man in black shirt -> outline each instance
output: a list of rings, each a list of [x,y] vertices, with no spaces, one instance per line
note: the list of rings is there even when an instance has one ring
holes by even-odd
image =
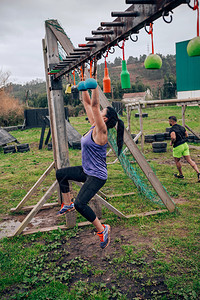
[[[200,182],[200,173],[198,168],[195,162],[191,159],[189,149],[189,145],[188,147],[187,140],[188,134],[186,130],[183,126],[177,124],[177,118],[174,116],[170,116],[169,119],[169,123],[172,127],[169,132],[171,139],[170,145],[172,146],[173,144],[173,155],[179,174],[175,174],[173,175],[177,178],[184,178],[182,171],[182,167],[180,162],[180,158],[183,156],[185,159],[193,168],[197,173],[198,178],[198,182]]]

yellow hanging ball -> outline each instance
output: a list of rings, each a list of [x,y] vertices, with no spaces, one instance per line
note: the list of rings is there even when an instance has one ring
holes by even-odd
[[[70,94],[71,92],[71,86],[73,85],[70,84],[68,84],[66,85],[65,94]]]

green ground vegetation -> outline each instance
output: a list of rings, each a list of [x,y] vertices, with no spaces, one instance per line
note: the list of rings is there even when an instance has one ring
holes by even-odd
[[[127,220],[119,218],[103,207],[103,216],[113,229],[112,242],[105,252],[98,252],[99,245],[85,245],[85,249],[93,247],[91,257],[86,257],[85,252],[78,252],[77,247],[84,247],[84,239],[80,240],[82,236],[92,230],[92,226],[62,231],[58,229],[54,231],[10,238],[0,239],[0,289],[1,299],[136,299],[199,299],[200,295],[199,235],[200,223],[199,205],[200,197],[200,186],[197,182],[197,177],[193,169],[183,161],[184,180],[178,180],[172,176],[177,171],[173,161],[171,148],[167,140],[167,153],[153,153],[151,144],[144,144],[144,156],[155,171],[158,178],[164,186],[177,206],[177,211],[172,213],[168,212],[146,217],[134,217]],[[10,132],[17,138],[20,143],[29,143],[31,151],[26,153],[4,154],[0,147],[0,217],[1,223],[7,215],[11,216],[10,208],[15,207],[53,161],[53,153],[44,146],[42,150],[38,150],[41,128]],[[124,173],[120,163],[108,165],[109,178],[102,190],[107,196],[107,200],[126,215],[155,210],[163,208],[143,197],[136,189],[133,183]],[[181,107],[175,106],[153,108],[143,111],[148,113],[148,118],[143,119],[144,134],[152,134],[164,132],[168,126],[168,115],[176,115],[181,124]],[[186,124],[200,134],[200,107],[188,107],[186,111]],[[54,169],[26,205],[32,205],[38,201],[55,179]],[[71,123],[82,135],[91,127],[83,116],[69,119]],[[70,165],[81,165],[81,155],[80,150],[69,149]],[[192,143],[191,156],[200,167],[200,145]],[[132,133],[137,133],[139,129],[139,121],[132,111],[131,126]],[[135,192],[130,196],[109,198],[109,195],[126,193]],[[108,157],[108,162],[114,161],[115,156],[111,153]],[[58,200],[55,192],[49,202]],[[78,215],[77,222],[86,221]],[[127,126],[125,112],[122,118]],[[64,224],[65,220],[61,219],[60,224]],[[78,191],[77,187],[73,185],[74,190]],[[142,148],[139,142],[138,147]]]

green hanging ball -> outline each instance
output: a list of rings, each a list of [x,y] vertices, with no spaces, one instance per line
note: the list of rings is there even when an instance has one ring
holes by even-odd
[[[131,88],[130,77],[130,75],[127,69],[126,62],[125,60],[122,60],[122,66],[121,79],[121,83],[122,89],[126,89]]]
[[[200,56],[200,36],[198,36],[196,37],[189,41],[189,42],[187,46],[187,52],[190,57],[195,56]]]
[[[160,69],[162,65],[162,60],[160,56],[156,54],[151,54],[147,57],[146,58],[144,62],[144,65],[146,69]]]

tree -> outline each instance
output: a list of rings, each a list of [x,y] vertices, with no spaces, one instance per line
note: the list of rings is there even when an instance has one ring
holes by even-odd
[[[129,58],[127,60],[127,65],[130,64],[134,64],[136,60],[135,59],[133,56],[129,56]]]
[[[122,62],[122,59],[120,57],[116,57],[114,61],[114,66],[121,66]]]
[[[9,78],[11,74],[9,71],[5,72],[4,73],[1,69],[0,71],[0,89],[2,89],[7,85]]]

